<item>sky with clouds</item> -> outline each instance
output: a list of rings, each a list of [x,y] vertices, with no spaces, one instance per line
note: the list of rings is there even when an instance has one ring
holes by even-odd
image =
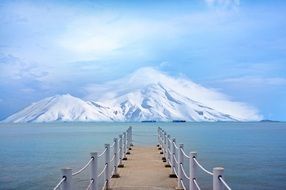
[[[184,76],[208,88],[215,89],[229,96],[235,101],[241,101],[257,108],[265,118],[279,120],[286,120],[285,110],[286,102],[286,2],[277,0],[269,1],[232,0],[150,1],[99,1],[47,1],[1,0],[0,8],[0,120],[5,117],[42,98],[56,94],[69,93],[76,96],[86,97],[86,87],[92,84],[100,84],[126,75],[142,67],[152,67],[174,76]]]

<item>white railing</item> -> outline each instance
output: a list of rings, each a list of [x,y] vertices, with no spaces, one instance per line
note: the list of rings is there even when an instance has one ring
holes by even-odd
[[[197,159],[197,152],[190,152],[189,155],[185,153],[183,144],[176,145],[176,139],[174,138],[171,139],[171,136],[167,134],[164,130],[159,127],[158,130],[158,145],[159,149],[163,155],[163,161],[166,161],[168,164],[165,166],[171,166],[171,172],[170,177],[178,177],[177,184],[177,189],[192,190],[199,190],[201,189],[197,181],[197,168],[199,168],[207,174],[213,176],[213,190],[221,190],[225,189],[232,190],[229,186],[225,181],[223,177],[224,168],[220,167],[215,167],[212,172],[208,170],[199,163]],[[184,167],[184,158],[189,160],[189,171],[188,175]]]
[[[90,167],[90,178],[89,183],[86,189],[89,190],[96,190],[109,189],[109,182],[112,177],[119,177],[118,171],[117,167],[124,167],[122,160],[127,160],[126,154],[130,154],[129,150],[131,150],[131,146],[133,146],[132,141],[132,127],[129,127],[127,131],[122,134],[124,135],[119,135],[119,140],[118,138],[114,138],[112,145],[108,144],[105,144],[105,148],[102,153],[98,154],[98,152],[94,152],[90,153],[90,159],[82,168],[77,171],[73,173],[71,168],[67,168],[61,169],[62,175],[61,179],[57,185],[52,190],[72,190],[72,177],[81,173]],[[99,159],[104,157],[104,163],[102,171],[98,173],[98,169],[100,168]],[[112,152],[112,156],[109,154]]]

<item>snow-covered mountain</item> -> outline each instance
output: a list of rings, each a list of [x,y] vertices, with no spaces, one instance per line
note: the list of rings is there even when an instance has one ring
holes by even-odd
[[[85,100],[69,95],[59,95],[43,99],[31,105],[19,112],[5,119],[4,122],[39,122],[62,121],[143,121],[147,120],[166,121],[176,120],[199,121],[243,121],[260,119],[252,110],[243,104],[221,99],[221,94],[207,89],[194,83],[187,79],[171,77],[156,70],[149,68],[143,68],[128,76],[115,81],[108,82],[102,85],[94,85],[87,87],[88,95]],[[233,114],[233,109],[237,109],[245,112],[242,114]]]
[[[102,109],[100,108],[96,109],[95,105],[90,102],[83,101],[79,98],[74,97],[68,94],[64,95],[58,95],[41,100],[27,107],[21,111],[14,114],[3,121],[6,122],[39,122],[62,121],[108,121],[112,119],[108,115],[113,115],[109,112],[113,112],[109,109]]]

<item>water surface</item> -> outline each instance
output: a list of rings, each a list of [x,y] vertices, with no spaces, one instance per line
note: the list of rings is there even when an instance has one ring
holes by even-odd
[[[215,123],[60,123],[38,124],[0,124],[0,189],[34,190],[43,189],[52,189],[61,176],[60,169],[67,166],[76,170],[89,160],[89,153],[95,151],[103,151],[105,143],[112,142],[113,138],[116,137],[130,126],[133,126],[134,142],[135,146],[154,146],[157,142],[157,127],[161,127],[169,133],[172,137],[176,137],[177,143],[183,143],[186,152],[193,151],[198,151],[198,159],[206,168],[211,169],[216,166],[223,166],[225,169],[225,177],[227,181],[233,189],[286,189],[286,123],[280,122],[260,122],[248,123],[219,122]],[[212,178],[200,172],[198,181],[202,188],[211,190]],[[88,180],[88,171],[80,176],[75,177],[74,181],[77,188],[86,187]]]

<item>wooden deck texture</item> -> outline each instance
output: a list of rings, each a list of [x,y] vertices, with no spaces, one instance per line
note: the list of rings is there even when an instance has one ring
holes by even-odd
[[[155,147],[141,147],[133,146],[131,151],[131,155],[127,155],[128,160],[124,161],[124,168],[118,168],[120,178],[112,178],[110,182],[110,188],[113,190],[171,190],[175,189],[176,185],[176,178],[169,178],[170,168],[166,168],[165,164],[162,160],[162,155],[159,154],[159,150]]]

